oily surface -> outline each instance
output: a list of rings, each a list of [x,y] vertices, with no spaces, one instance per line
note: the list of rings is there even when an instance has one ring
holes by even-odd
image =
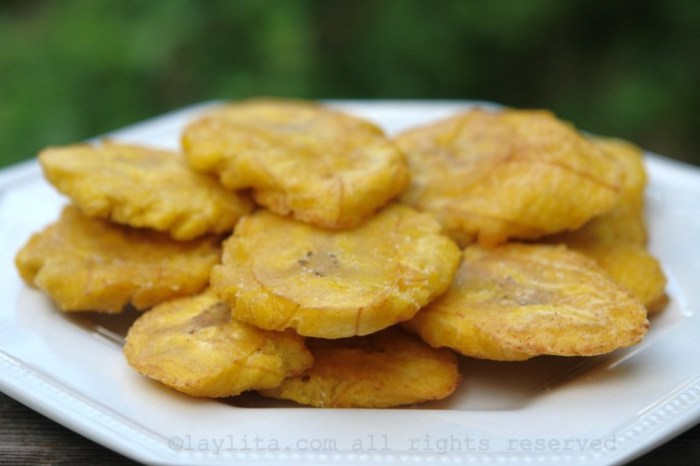
[[[259,327],[274,330],[294,328],[302,335],[324,338],[337,338],[369,334],[411,317],[424,305],[444,291],[450,283],[459,259],[459,250],[453,242],[439,233],[439,225],[431,217],[404,206],[393,205],[386,208],[356,229],[344,231],[327,230],[262,211],[241,220],[233,236],[225,242],[223,264],[213,269],[211,283],[214,290],[233,308],[234,316]]]
[[[311,365],[312,357],[304,345],[303,339],[292,332],[276,332],[264,331],[233,319],[229,307],[210,292],[195,297],[172,300],[158,306],[138,318],[129,330],[124,351],[130,365],[142,374],[175,389],[194,396],[215,397],[233,396],[250,389],[270,388],[278,385],[286,377],[295,375]]]
[[[146,147],[106,142],[96,147],[88,144],[46,149],[38,156],[46,178],[58,189],[71,198],[87,216],[107,218],[117,223],[167,232],[176,239],[187,240],[208,233],[220,233],[231,231],[240,216],[251,211],[251,202],[220,186],[215,179],[195,172],[188,168],[180,154]]]
[[[314,356],[314,365],[301,374],[284,380],[280,386],[262,392],[264,396],[292,400],[300,404],[322,407],[351,408],[379,408],[403,405],[445,398],[453,392],[460,379],[455,355],[447,349],[432,348],[414,336],[395,328],[391,328],[367,336],[333,340],[309,340],[308,345]]]
[[[417,314],[406,326],[434,346],[447,346],[467,356],[498,360],[522,360],[539,355],[592,356],[635,344],[643,338],[648,328],[645,309],[637,299],[610,278],[590,259],[563,246],[510,244],[489,250],[476,246],[467,247],[453,284],[445,294]]]
[[[370,122],[330,110],[318,105],[292,101],[254,100],[225,106],[193,122],[183,131],[182,142],[189,164],[197,170],[217,175],[224,186],[233,190],[252,188],[255,200],[272,211],[327,228],[350,228],[356,226],[406,187],[408,182],[408,169],[404,155],[385,138],[381,130]]]
[[[63,311],[86,311],[119,312],[129,303],[138,309],[146,309],[169,298],[194,294],[206,287],[211,269],[220,257],[219,238],[208,236],[185,242],[177,241],[162,233],[125,227],[105,220],[86,217],[74,206],[66,206],[58,221],[32,236],[16,255],[16,265],[22,277],[27,283],[40,289],[50,296]]]

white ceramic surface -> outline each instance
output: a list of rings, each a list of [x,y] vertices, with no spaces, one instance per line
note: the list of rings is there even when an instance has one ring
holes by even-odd
[[[65,200],[44,181],[35,160],[0,171],[0,390],[75,431],[140,462],[155,464],[427,464],[612,464],[629,460],[700,422],[700,247],[700,170],[647,153],[650,182],[647,198],[652,252],[659,257],[669,278],[670,303],[663,313],[652,319],[652,329],[643,343],[631,349],[592,359],[542,358],[516,364],[463,360],[464,380],[458,392],[448,400],[415,408],[383,410],[308,409],[249,396],[223,401],[193,399],[149,381],[130,370],[121,354],[120,339],[133,316],[61,315],[44,295],[23,285],[12,264],[16,252],[31,234],[56,218]],[[331,102],[339,108],[373,119],[391,132],[439,118],[475,104],[467,102],[379,102]],[[187,108],[110,134],[113,139],[177,148],[179,128],[207,105]]]

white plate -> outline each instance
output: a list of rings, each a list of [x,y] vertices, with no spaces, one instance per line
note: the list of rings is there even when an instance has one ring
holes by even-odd
[[[542,358],[520,363],[463,361],[464,380],[458,392],[447,401],[418,408],[382,410],[305,409],[244,396],[240,401],[198,400],[176,393],[138,375],[125,364],[118,341],[130,317],[60,314],[42,294],[23,285],[13,267],[14,254],[32,233],[55,219],[65,201],[43,179],[34,160],[0,172],[0,292],[3,304],[0,310],[0,389],[23,403],[91,439],[141,462],[168,464],[368,464],[465,463],[610,464],[632,459],[700,421],[700,302],[700,247],[700,170],[647,153],[649,173],[648,206],[652,252],[660,257],[669,279],[670,304],[654,321],[645,342],[631,349],[592,359]],[[448,115],[470,103],[388,102],[334,102],[339,108],[374,119],[391,132]],[[175,148],[183,123],[202,110],[201,105],[161,117],[108,135],[116,139]]]

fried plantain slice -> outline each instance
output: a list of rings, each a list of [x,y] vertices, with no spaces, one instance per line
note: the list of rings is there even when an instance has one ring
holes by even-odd
[[[370,122],[309,103],[279,100],[253,100],[224,106],[187,126],[181,139],[189,164],[197,170],[218,175],[222,184],[230,189],[252,188],[255,200],[277,214],[290,215],[299,220],[332,229],[355,227],[409,185],[408,169],[405,157],[383,134],[381,130]]]
[[[640,302],[625,289],[613,281],[590,259],[561,245],[530,245],[510,243],[489,250],[478,246],[467,247],[453,284],[446,293],[422,310],[404,325],[433,346],[446,346],[468,356],[497,360],[524,360],[538,355],[589,356],[605,353],[638,343],[648,331],[646,311]]]
[[[401,197],[401,201],[425,211],[433,212],[451,237],[462,245],[477,239],[482,245],[493,246],[512,238],[532,239],[564,230],[577,228],[593,217],[611,209],[619,199],[622,173],[614,158],[579,134],[573,127],[558,120],[550,112],[509,110],[495,111],[476,109],[429,125],[411,130],[397,136],[394,141],[407,155],[411,169],[412,185]]]
[[[203,397],[220,397],[233,396],[247,390],[277,387],[286,377],[294,376],[309,367],[313,360],[302,339],[292,331],[282,332],[265,331],[233,319],[229,307],[211,293],[205,292],[198,296],[171,300],[161,304],[138,318],[129,330],[124,350],[128,363],[141,374],[189,395]]]
[[[97,146],[85,144],[46,149],[40,153],[39,160],[47,179],[60,191],[68,196],[88,216],[106,218],[118,223],[140,228],[145,227],[170,233],[174,239],[189,240],[207,233],[224,233],[232,230],[239,217],[251,211],[252,202],[220,186],[215,179],[189,169],[181,155],[174,152],[139,146],[107,142]]]
[[[456,389],[460,379],[457,360],[454,354],[446,348],[439,349],[430,347],[419,339],[393,327],[370,335],[336,340],[309,339],[307,343],[314,357],[314,365],[300,375],[286,379],[278,387],[261,391],[264,396],[295,401],[300,404],[318,407],[347,408],[383,408],[418,403],[446,398]]]
[[[665,297],[666,278],[658,261],[646,249],[647,234],[644,216],[644,191],[646,183],[646,175],[640,149],[625,141],[606,138],[594,138],[595,143],[613,155],[624,170],[624,180],[622,193],[618,204],[610,211],[593,219],[577,230],[561,233],[545,239],[551,243],[563,243],[595,260],[614,280],[628,289],[642,301],[650,314],[662,311]]]
[[[440,226],[430,215],[419,213],[408,207],[394,204],[386,208],[354,230],[326,230],[262,210],[241,220],[232,237],[224,243],[223,264],[212,269],[211,286],[232,308],[236,318],[265,329],[276,330],[295,328],[300,335],[324,338],[337,338],[369,334],[411,317],[424,305],[440,294],[448,287],[459,261],[460,251],[452,241],[439,233]]]
[[[96,311],[112,313],[120,312],[128,302],[138,309],[145,309],[173,297],[196,294],[206,287],[211,269],[220,257],[220,238],[208,235],[188,242],[174,240],[165,234],[147,230],[139,230],[115,224],[105,220],[86,217],[73,205],[64,208],[59,220],[42,231],[34,234],[18,253],[15,260],[18,271],[27,284],[39,288],[50,296],[63,311]]]

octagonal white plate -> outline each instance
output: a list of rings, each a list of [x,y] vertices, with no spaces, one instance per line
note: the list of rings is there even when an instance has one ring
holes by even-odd
[[[23,285],[13,266],[14,254],[32,233],[55,219],[65,201],[43,179],[35,160],[0,171],[0,296],[0,390],[84,436],[136,460],[153,464],[424,464],[474,464],[478,463],[541,464],[608,464],[628,461],[696,424],[700,419],[700,247],[700,170],[647,153],[650,182],[647,198],[652,252],[661,259],[669,280],[670,303],[664,312],[652,320],[652,329],[643,343],[631,349],[592,359],[542,358],[516,364],[463,360],[464,380],[458,392],[446,401],[416,408],[381,410],[307,409],[248,396],[226,401],[192,399],[147,380],[128,368],[121,353],[120,340],[133,316],[62,315],[42,294]],[[331,102],[339,108],[375,120],[390,132],[436,119],[480,103],[466,102],[358,102]],[[175,148],[182,125],[204,109],[207,105],[191,107],[107,135],[118,140]]]

